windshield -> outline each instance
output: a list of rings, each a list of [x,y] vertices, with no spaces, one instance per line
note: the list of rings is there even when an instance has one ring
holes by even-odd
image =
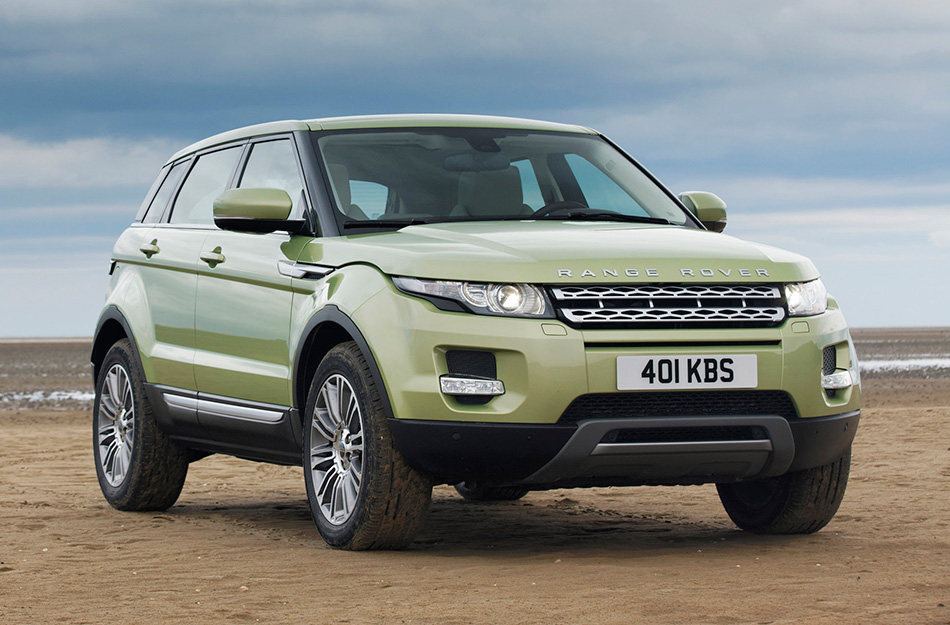
[[[317,144],[328,175],[342,231],[378,228],[396,228],[415,223],[517,219],[573,219],[640,222],[694,226],[688,216],[664,190],[624,155],[599,136],[556,132],[468,128],[424,128],[362,131],[341,131],[319,134]]]

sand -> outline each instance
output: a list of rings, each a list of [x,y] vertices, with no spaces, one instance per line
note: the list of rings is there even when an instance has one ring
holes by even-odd
[[[478,504],[463,501],[448,487],[437,487],[426,527],[410,549],[399,552],[353,553],[331,550],[322,543],[308,515],[301,470],[215,456],[193,463],[179,503],[164,513],[121,513],[110,508],[100,495],[93,468],[91,414],[62,402],[0,403],[0,623],[364,623],[836,623],[950,623],[950,378],[906,375],[865,379],[865,408],[855,444],[851,481],[838,515],[824,530],[810,536],[764,537],[737,531],[722,510],[713,486],[612,488],[531,493],[518,502]],[[19,351],[0,346],[0,391],[85,390],[68,361],[75,346]],[[903,336],[879,332],[862,337],[869,341]],[[948,332],[926,339],[941,349]],[[29,375],[22,370],[29,362],[46,362]]]

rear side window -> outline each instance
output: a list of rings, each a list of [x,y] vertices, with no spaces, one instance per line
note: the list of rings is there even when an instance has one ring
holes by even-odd
[[[241,153],[242,146],[236,146],[200,156],[185,180],[175,201],[170,220],[174,224],[213,224],[213,200],[224,191]]]
[[[180,178],[186,167],[188,161],[184,161],[175,165],[168,173],[157,192],[153,198],[143,219],[143,223],[155,223],[159,222]]]
[[[294,148],[289,140],[277,140],[254,144],[240,182],[239,187],[246,188],[273,188],[285,190],[293,202],[293,214],[299,214],[303,185],[297,164]]]

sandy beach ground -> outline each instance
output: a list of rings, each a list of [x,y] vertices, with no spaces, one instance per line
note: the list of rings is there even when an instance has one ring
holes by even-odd
[[[741,533],[727,519],[712,486],[613,488],[532,493],[517,502],[475,504],[463,501],[448,487],[437,487],[426,528],[410,549],[401,552],[349,553],[325,548],[308,516],[301,470],[215,456],[193,463],[179,503],[164,513],[119,513],[101,498],[93,470],[88,342],[0,342],[0,623],[407,623],[438,624],[497,623],[705,623],[950,624],[950,367],[949,329],[855,330],[860,358],[875,365],[864,373],[865,406],[855,445],[850,485],[837,517],[822,531],[810,536],[766,537]]]

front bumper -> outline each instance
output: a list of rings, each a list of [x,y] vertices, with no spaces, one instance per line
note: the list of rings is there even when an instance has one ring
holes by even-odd
[[[515,484],[534,489],[604,485],[691,484],[764,478],[832,463],[847,452],[853,441],[860,415],[859,410],[838,415],[808,419],[787,419],[776,415],[700,417],[667,417],[624,419],[594,419],[570,425],[530,425],[459,423],[391,419],[390,426],[395,442],[411,466],[449,484],[469,480],[506,484]]]

